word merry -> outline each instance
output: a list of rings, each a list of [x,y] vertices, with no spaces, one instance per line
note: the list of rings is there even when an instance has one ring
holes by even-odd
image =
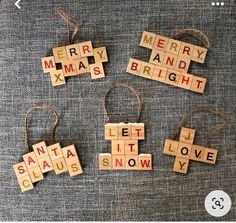
[[[206,83],[206,79],[193,75],[187,73],[191,60],[201,63],[204,63],[207,51],[207,49],[187,43],[165,37],[148,32],[144,31],[140,44],[140,46],[152,49],[152,52],[148,63],[140,60],[130,59],[128,64],[127,71],[129,73],[168,84],[189,90],[200,93],[203,93]]]
[[[44,141],[32,146],[34,151],[23,155],[23,159],[24,161],[17,164],[13,165],[14,170],[16,175],[22,192],[33,189],[34,188],[33,183],[40,181],[44,179],[43,173],[45,173],[54,170],[57,175],[68,171],[70,176],[73,176],[84,173],[83,172],[74,144],[63,148],[62,149],[59,143],[57,143],[47,147]]]
[[[42,66],[44,73],[50,73],[52,85],[56,86],[65,84],[65,77],[73,76],[86,73],[91,73],[91,78],[96,79],[105,77],[103,66],[103,62],[107,62],[108,60],[107,52],[105,47],[93,48],[91,41],[89,41],[80,43],[61,47],[53,48],[53,56],[47,57],[41,59],[42,63]],[[89,56],[94,56],[95,64],[89,64],[88,59]],[[58,63],[63,69],[57,69]]]
[[[99,153],[99,169],[102,170],[134,170],[152,170],[152,158],[151,154],[138,154],[138,140],[143,140],[145,132],[144,131],[144,124],[132,123],[124,124],[126,123],[115,124],[109,123],[105,125],[105,140],[111,140],[112,144],[112,153]]]
[[[201,146],[197,145],[193,145],[194,138],[195,134],[195,130],[193,129],[185,128],[181,128],[180,139],[179,141],[176,141],[168,139],[165,140],[164,149],[163,153],[169,155],[176,156],[175,161],[173,168],[173,171],[176,172],[183,173],[187,173],[188,168],[189,164],[189,160],[193,160],[211,164],[215,164],[217,156],[217,152],[218,152],[216,149],[208,148]]]

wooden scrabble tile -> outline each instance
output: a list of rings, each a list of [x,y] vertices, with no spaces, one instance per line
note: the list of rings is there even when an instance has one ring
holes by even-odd
[[[201,161],[199,162],[204,162],[204,159],[205,147],[197,145],[192,145],[191,153],[190,156],[190,160]]]
[[[172,140],[168,139],[165,140],[165,141],[163,153],[169,155],[176,156],[178,148],[179,142],[177,141]]]
[[[30,169],[29,170],[29,175],[32,182],[33,183],[40,181],[44,179],[44,177],[41,170],[39,166],[36,166]]]
[[[121,170],[122,170],[126,169],[125,156],[123,155],[112,155],[112,169]]]
[[[142,62],[141,68],[139,74],[141,76],[147,78],[152,79],[152,76],[154,71],[155,65],[150,63],[144,62]]]
[[[176,64],[177,62],[178,56],[170,53],[165,53],[165,55],[162,63],[162,67],[173,69],[175,69]]]
[[[130,139],[132,138],[131,125],[129,124],[121,123],[123,124],[119,124],[118,127],[118,139]]]
[[[197,76],[193,76],[193,79],[192,84],[190,90],[195,92],[202,93],[204,92],[205,87],[206,83],[206,79],[204,78],[199,77]]]
[[[150,63],[160,66],[161,66],[164,59],[165,53],[165,52],[159,50],[153,49],[150,57],[149,62]]]
[[[56,159],[52,161],[52,164],[56,175],[66,172],[68,170],[67,167],[64,157],[62,157],[57,159]]]
[[[112,155],[108,153],[100,153],[99,156],[99,170],[111,170],[112,168]]]
[[[89,64],[88,59],[87,57],[82,57],[84,58],[76,59],[74,60],[77,72],[77,74],[91,73],[90,72],[90,68]]]
[[[109,123],[105,125],[105,140],[111,140],[118,139],[118,124]]]
[[[22,192],[23,192],[33,189],[34,187],[31,180],[29,175],[26,175],[26,176],[19,178],[18,181],[19,184]]]
[[[61,47],[53,48],[53,54],[55,62],[55,63],[59,63],[65,61],[67,61],[68,60],[66,51],[66,47],[64,46]]]
[[[28,175],[28,172],[25,162],[20,162],[20,163],[13,165],[13,168],[17,177],[17,178],[21,178]]]
[[[85,42],[79,43],[79,48],[81,57],[86,57],[93,56],[93,50],[92,43],[91,41],[87,41]]]
[[[95,63],[100,62],[108,62],[108,58],[107,54],[106,47],[101,47],[97,48],[94,48],[93,51],[95,62]]]
[[[207,52],[207,50],[208,49],[197,46],[195,46],[191,59],[192,60],[200,63],[204,63],[205,61],[206,56]]]
[[[138,140],[126,140],[124,141],[125,155],[137,155],[138,153]]]
[[[66,84],[66,83],[63,71],[64,70],[61,69],[57,70],[51,71],[50,75],[51,79],[51,82],[53,86],[57,86]]]
[[[150,154],[139,154],[139,170],[152,170],[152,155]]]
[[[68,60],[71,60],[80,58],[80,55],[79,44],[74,44],[66,46],[66,51]]]
[[[46,143],[43,141],[41,142],[40,142],[36,144],[32,145],[34,151],[37,158],[38,159],[49,155],[48,154]]]
[[[48,57],[41,58],[42,66],[44,73],[46,73],[50,72],[54,70],[56,70],[56,66],[55,64],[54,57],[52,56]]]
[[[53,168],[52,162],[49,156],[44,156],[46,157],[39,158],[38,161],[40,168],[43,174],[44,173],[48,172],[54,169]]]
[[[190,62],[191,60],[187,58],[179,57],[178,56],[177,61],[175,66],[175,70],[185,73],[187,73],[187,72],[189,68]]]
[[[210,148],[205,148],[204,157],[204,162],[206,163],[215,164],[216,162],[218,150]]]
[[[141,71],[142,61],[130,58],[126,72],[132,74],[139,75],[140,69]]]
[[[173,168],[174,173],[175,172],[182,173],[186,174],[188,170],[189,163],[189,159],[184,158],[180,157],[178,157],[176,156]]]
[[[29,152],[31,153],[28,153],[24,155],[23,154],[23,159],[28,170],[29,169],[30,169],[34,167],[39,165],[35,154],[34,152]]]
[[[79,159],[75,160],[74,160],[68,163],[67,162],[67,166],[69,173],[69,174],[71,177],[74,176],[78,175],[83,173],[83,170],[80,163]]]
[[[62,148],[62,152],[65,159],[66,163],[73,161],[73,160],[77,160],[78,158],[77,152],[76,149],[74,145],[72,145]]]
[[[98,62],[94,64],[90,64],[90,68],[91,76],[92,79],[96,79],[105,77],[105,73],[104,71],[102,62]]]
[[[156,35],[156,36],[153,48],[157,50],[163,51],[165,52],[166,50],[169,39],[170,38],[166,37],[160,35]]]
[[[151,49],[153,48],[154,43],[156,36],[156,34],[145,31],[144,31],[139,45],[143,47],[145,47]]]
[[[169,69],[167,71],[166,80],[165,78],[165,83],[168,84],[175,86],[179,85],[178,84],[178,83],[180,76],[181,73],[177,71]]]
[[[131,124],[131,131],[132,139],[143,140],[145,137],[145,132],[144,123],[135,123]]]
[[[187,58],[191,59],[195,46],[191,44],[183,42],[182,41],[179,53],[179,56],[186,58]]]
[[[185,73],[181,73],[180,76],[178,83],[178,87],[179,87],[190,90],[192,84],[193,78],[194,76],[190,74]]]
[[[139,156],[137,155],[127,155],[125,156],[126,168],[128,170],[138,170],[139,168]]]
[[[194,139],[195,135],[195,129],[187,128],[183,128],[185,127],[181,128],[180,137],[179,141],[183,143],[186,143],[193,144]]]
[[[192,144],[179,142],[178,151],[177,149],[177,154],[176,156],[178,157],[185,158],[189,159],[191,152]]]
[[[62,67],[64,75],[64,77],[73,76],[78,74],[77,71],[76,67],[75,62],[74,60],[66,60],[68,61],[63,61],[62,63]]]
[[[119,154],[125,154],[125,147],[124,140],[112,140],[111,145],[112,143],[112,154],[118,155]]]
[[[169,39],[166,49],[166,52],[173,54],[178,55],[180,50],[181,45],[181,41],[180,41],[173,39]]]
[[[61,148],[60,143],[55,143],[57,144],[54,144],[50,146],[47,147],[47,148],[50,158],[52,161],[63,157],[62,149]]]
[[[165,82],[166,77],[167,73],[167,68],[164,68],[159,66],[155,66],[154,71],[152,77],[153,81],[154,80],[162,82]]]

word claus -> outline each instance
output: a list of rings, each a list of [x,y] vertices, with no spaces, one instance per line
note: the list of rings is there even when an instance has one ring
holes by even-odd
[[[217,152],[218,152],[216,149],[208,148],[201,146],[197,145],[193,145],[194,138],[195,134],[195,129],[183,128],[181,130],[180,136],[180,140],[176,141],[168,139],[165,140],[164,149],[163,153],[169,155],[176,156],[174,164],[173,169],[174,172],[183,173],[187,173],[188,168],[189,164],[189,160],[193,160],[211,164],[215,164],[217,156]]]
[[[91,78],[96,79],[105,77],[103,66],[103,62],[107,62],[108,60],[107,52],[105,47],[93,48],[91,41],[90,41],[80,43],[61,47],[53,48],[53,56],[47,57],[41,59],[42,63],[42,66],[44,73],[50,73],[51,77],[52,86],[56,86],[65,84],[65,77],[73,76],[91,72]],[[94,56],[95,64],[89,64],[88,59],[89,56]],[[56,69],[58,63],[63,69]]]
[[[132,123],[124,124],[126,123],[113,124],[109,123],[105,125],[105,140],[111,140],[112,146],[112,153],[103,153],[99,154],[99,169],[102,170],[152,170],[152,158],[151,154],[138,154],[138,140],[144,140],[144,124],[140,123]]]
[[[200,93],[204,92],[205,85],[207,79],[196,76],[187,73],[191,60],[201,63],[204,63],[207,51],[207,49],[187,43],[165,37],[144,31],[140,44],[140,46],[152,49],[152,52],[149,61],[149,63],[134,59],[131,58],[128,63],[127,72],[136,75],[168,84],[189,90]]]
[[[34,188],[33,183],[40,181],[44,179],[43,173],[45,173],[54,170],[57,175],[68,171],[70,176],[73,176],[84,173],[83,172],[74,144],[63,148],[62,149],[59,143],[57,143],[47,147],[45,142],[41,142],[33,145],[33,151],[22,156],[24,161],[14,165],[13,168],[15,172],[22,192],[33,189]]]

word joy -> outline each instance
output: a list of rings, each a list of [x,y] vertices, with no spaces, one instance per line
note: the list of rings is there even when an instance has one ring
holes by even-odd
[[[105,140],[111,140],[112,149],[112,153],[99,153],[99,169],[102,170],[152,170],[152,158],[151,154],[138,154],[138,140],[143,140],[145,132],[144,131],[144,123],[127,123],[129,124],[121,123],[117,124],[109,123],[105,125]]]
[[[187,73],[191,60],[201,63],[204,63],[207,51],[207,49],[187,43],[172,39],[152,33],[144,31],[140,44],[140,46],[152,49],[152,52],[148,63],[140,60],[130,59],[128,64],[127,71],[128,73],[169,84],[175,86],[203,94],[206,82],[206,79],[193,75]]]
[[[47,147],[44,141],[32,146],[34,151],[23,155],[23,159],[24,161],[14,165],[13,166],[16,175],[22,192],[30,190],[34,188],[33,183],[40,181],[44,179],[43,173],[45,173],[54,170],[56,175],[63,173],[68,171],[70,176],[73,176],[84,173],[83,172],[74,144],[63,148],[62,149],[59,143],[57,143]]]
[[[179,141],[176,141],[168,139],[165,140],[164,149],[163,153],[169,155],[176,156],[173,168],[174,173],[175,172],[182,173],[186,174],[188,169],[189,164],[189,160],[193,160],[211,164],[215,164],[217,156],[217,152],[218,152],[216,149],[208,148],[201,146],[197,145],[193,145],[194,138],[195,134],[195,130],[194,129],[186,128],[181,128],[180,139]]]
[[[96,79],[105,77],[103,66],[103,62],[107,62],[108,60],[107,52],[105,47],[93,48],[91,40],[89,41],[80,43],[61,47],[53,48],[53,56],[42,58],[41,60],[44,73],[50,73],[52,85],[55,86],[62,85],[66,84],[65,77],[73,76],[82,74],[87,73],[91,73],[91,78]],[[89,64],[88,59],[89,56],[94,56],[95,64]],[[58,66],[62,67],[62,69],[57,69]]]

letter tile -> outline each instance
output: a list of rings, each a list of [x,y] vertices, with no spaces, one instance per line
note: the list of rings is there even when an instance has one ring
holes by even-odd
[[[195,46],[191,59],[192,60],[200,63],[204,63],[205,61],[206,55],[208,50],[206,48],[198,47],[200,46]]]
[[[164,146],[164,150],[163,153],[169,155],[176,156],[178,148],[179,143],[178,141],[170,140],[171,139],[166,139],[165,142]]]
[[[142,62],[141,68],[139,74],[140,76],[150,79],[152,79],[152,76],[154,71],[155,65],[151,64],[152,63]]]
[[[74,44],[66,46],[67,57],[69,61],[70,60],[79,59],[80,57],[79,44]]]
[[[51,160],[49,156],[45,156],[43,157],[38,159],[38,161],[40,168],[43,174],[44,173],[48,172],[52,170],[53,170],[53,166]]]
[[[180,76],[181,73],[177,71],[169,69],[167,71],[166,80],[165,78],[165,83],[168,84],[175,86],[179,85],[178,84],[178,83]]]
[[[165,52],[166,50],[169,39],[169,38],[159,35],[156,35],[156,36],[153,48],[157,50],[163,51]]]
[[[62,152],[65,159],[66,163],[68,163],[74,160],[77,160],[78,158],[77,152],[75,146],[73,145],[72,145],[62,148]]]
[[[204,157],[204,161],[205,163],[214,164],[216,163],[217,155],[218,151],[215,149],[209,148],[205,148]]]
[[[190,59],[181,57],[178,57],[177,60],[175,67],[175,70],[185,73],[187,73],[189,68],[190,63]]]
[[[56,175],[66,172],[67,172],[68,168],[67,170],[67,165],[65,161],[65,158],[63,157],[56,159],[52,161],[52,164]]]
[[[39,166],[36,166],[28,170],[30,178],[31,178],[32,183],[34,183],[40,181],[44,179],[44,177],[41,170]]]
[[[190,158],[190,160],[201,161],[199,162],[204,162],[204,159],[205,147],[197,145],[192,145],[191,153]]]
[[[50,157],[52,161],[60,158],[63,157],[62,149],[61,148],[60,143],[56,143],[52,145],[47,147],[48,152]]]
[[[194,139],[195,135],[195,129],[187,128],[183,128],[185,127],[181,128],[180,136],[180,140],[179,141],[183,143],[186,143],[193,144]]]
[[[62,64],[63,71],[64,75],[64,77],[73,76],[78,74],[77,71],[75,63],[75,61],[71,60],[66,60],[68,61],[63,61]]]
[[[106,47],[100,47],[98,48],[94,48],[93,51],[94,56],[95,60],[95,63],[100,62],[108,62],[108,58],[107,54]]]
[[[85,42],[79,43],[79,48],[81,57],[86,57],[93,56],[93,50],[92,43],[91,41],[87,41]]]
[[[137,155],[138,153],[138,140],[125,140],[124,143],[125,151],[125,155]]]
[[[105,140],[109,140],[118,139],[118,126],[117,124],[109,123],[105,125]]]
[[[180,50],[181,45],[181,41],[180,41],[173,39],[169,39],[166,49],[166,52],[169,53],[173,54],[178,55]]]
[[[88,59],[87,57],[82,57],[84,58],[75,59],[74,62],[76,67],[77,73],[77,74],[81,74],[88,73],[90,72],[90,68],[89,64]]]
[[[178,157],[176,156],[173,168],[174,173],[175,172],[182,173],[186,174],[188,170],[189,163],[189,159]]]
[[[206,84],[206,80],[207,79],[203,78],[197,76],[193,76],[193,79],[192,84],[190,90],[195,92],[202,93],[204,92],[204,89]]]
[[[118,139],[132,139],[131,125],[129,124],[122,123],[118,125]]]
[[[126,169],[125,156],[123,155],[112,155],[112,169],[121,170],[122,170]]]
[[[126,170],[138,170],[139,168],[139,156],[137,155],[126,155],[125,158],[126,166]]]
[[[103,68],[103,64],[100,62],[98,62],[94,64],[90,64],[90,68],[91,76],[92,79],[96,79],[105,77],[104,69]]]
[[[135,124],[131,124],[132,135],[132,139],[143,140],[145,137],[145,132],[144,123],[133,123]]]
[[[183,42],[182,41],[179,53],[179,56],[182,57],[191,59],[195,46],[191,44]]]
[[[126,72],[132,74],[139,75],[141,69],[142,63],[142,61],[130,58]]]
[[[41,58],[42,66],[44,73],[48,73],[52,71],[56,70],[56,66],[55,64],[54,57],[52,56],[48,57]]]
[[[167,68],[164,68],[159,66],[155,66],[154,71],[152,77],[153,81],[154,80],[162,82],[165,82],[166,77],[167,73]]]
[[[153,48],[153,46],[156,36],[156,34],[145,31],[144,31],[141,39],[140,46],[145,47],[151,49]]]
[[[74,176],[78,175],[83,173],[83,170],[80,163],[79,159],[77,159],[72,161],[68,163],[67,162],[67,166],[69,173],[69,174],[71,177]]]
[[[19,178],[18,181],[19,184],[22,192],[23,192],[33,189],[34,187],[31,180],[29,175],[26,175],[26,176]]]
[[[156,65],[161,66],[164,59],[165,53],[165,52],[159,50],[153,49],[149,60],[149,63]]]
[[[163,60],[162,67],[173,69],[175,69],[176,64],[177,62],[178,56],[170,53],[165,53],[164,59]]]
[[[119,155],[125,154],[125,147],[124,140],[112,140],[112,154],[118,155],[121,154]]]
[[[112,155],[109,153],[100,153],[99,156],[99,170],[111,170],[112,168]]]
[[[37,159],[41,159],[40,158],[48,156],[48,153],[46,144],[43,140],[42,142],[40,142],[36,144],[32,145],[34,151],[37,158]]]
[[[177,154],[176,156],[178,157],[185,158],[189,159],[190,157],[191,152],[192,144],[179,142],[178,151],[177,149]]]
[[[139,154],[139,170],[152,170],[152,155],[150,154]]]
[[[185,73],[181,73],[178,83],[177,87],[178,85],[178,87],[190,90],[192,84],[193,78],[194,76],[190,74]]]
[[[28,170],[29,169],[30,169],[39,165],[39,164],[36,157],[35,152],[29,152],[31,153],[26,153],[28,154],[23,155],[23,159]]]
[[[63,71],[62,69],[58,70],[55,70],[50,72],[51,82],[53,86],[57,86],[66,84],[66,83]]]
[[[64,46],[61,47],[53,48],[53,54],[55,62],[56,63],[60,63],[68,60],[66,51],[66,47]]]
[[[25,162],[20,162],[20,163],[13,165],[13,168],[17,177],[17,178],[21,178],[28,175],[28,172]]]

